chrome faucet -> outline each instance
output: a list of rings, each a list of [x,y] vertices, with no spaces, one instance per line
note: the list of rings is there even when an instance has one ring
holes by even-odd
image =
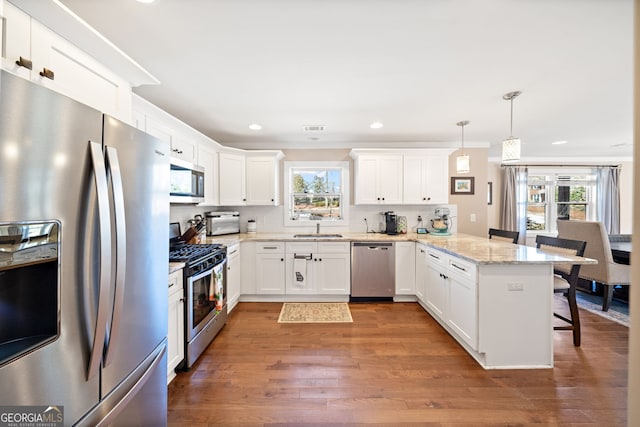
[[[320,222],[316,223],[316,234],[319,234],[320,232],[320,223],[318,223]]]

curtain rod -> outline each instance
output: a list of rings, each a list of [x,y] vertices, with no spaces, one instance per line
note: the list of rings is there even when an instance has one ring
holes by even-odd
[[[552,164],[515,164],[509,165],[501,164],[501,167],[511,167],[515,166],[534,167],[551,167],[574,168],[578,168],[591,167],[589,168],[605,167],[620,168],[621,166],[620,164],[614,165],[609,165],[587,164],[574,164],[570,165]]]

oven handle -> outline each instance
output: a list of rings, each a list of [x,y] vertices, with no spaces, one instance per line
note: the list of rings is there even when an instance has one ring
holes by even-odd
[[[124,303],[126,268],[126,227],[124,201],[124,194],[118,157],[116,148],[110,147],[106,147],[106,160],[113,191],[114,216],[116,232],[115,236],[116,242],[115,290],[112,316],[108,339],[106,346],[104,365],[107,366],[111,363],[118,347],[120,327]]]
[[[192,281],[192,282],[198,280],[203,277],[207,275],[212,273],[212,271],[219,267],[224,265],[227,261],[227,257],[226,256],[217,260],[220,260],[214,265],[209,265],[206,269],[199,272],[193,275],[185,277],[187,278],[185,279]]]
[[[110,214],[106,169],[101,143],[90,142],[90,152],[97,198],[99,237],[100,244],[99,266],[98,303],[95,328],[87,372],[87,380],[97,375],[102,359],[106,335],[106,325],[108,317],[108,310],[110,305],[108,300],[109,292],[110,274],[109,261],[111,249]]]

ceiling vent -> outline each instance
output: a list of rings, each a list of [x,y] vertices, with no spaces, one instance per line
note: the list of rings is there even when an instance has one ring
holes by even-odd
[[[323,125],[306,125],[302,127],[305,132],[321,132],[325,130],[325,126]]]

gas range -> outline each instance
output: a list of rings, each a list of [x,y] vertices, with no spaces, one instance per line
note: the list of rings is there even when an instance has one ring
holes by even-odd
[[[226,246],[219,244],[185,244],[169,251],[169,262],[183,262],[186,264],[185,269],[185,276],[189,276],[218,264],[226,258]]]

